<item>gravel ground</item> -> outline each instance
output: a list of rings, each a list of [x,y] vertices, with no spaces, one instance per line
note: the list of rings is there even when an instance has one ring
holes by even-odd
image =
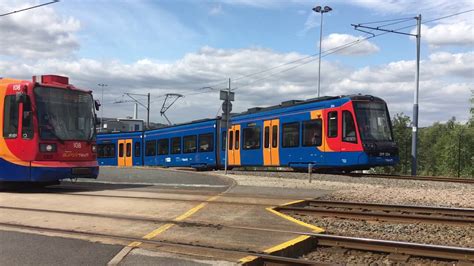
[[[427,259],[415,257],[411,257],[405,262],[395,262],[390,258],[389,254],[368,252],[352,250],[345,250],[338,248],[319,248],[316,250],[301,257],[303,258],[326,263],[333,263],[343,265],[391,265],[439,265],[455,265],[456,261],[443,261]]]
[[[437,224],[430,224],[420,223],[416,224],[400,223],[393,223],[377,221],[367,221],[346,219],[313,217],[308,215],[294,214],[293,217],[299,220],[316,225],[325,229],[327,234],[388,240],[392,240],[421,243],[439,245],[444,245],[465,247],[474,248],[474,225],[466,226],[460,226]]]
[[[333,192],[318,199],[336,201],[349,201],[388,204],[404,204],[411,205],[474,208],[474,185],[442,182],[435,182],[362,177],[352,177],[336,175],[318,174],[313,174],[311,184],[308,180],[308,174],[287,172],[253,172],[231,171],[229,177],[235,179],[239,185],[270,187],[332,190]],[[398,224],[386,222],[314,217],[303,215],[293,215],[298,219],[324,228],[328,234],[413,242],[474,248],[474,226],[456,226],[437,224]],[[430,260],[421,258],[411,258],[405,263],[395,263],[389,259],[389,254],[383,254],[351,250],[341,253],[340,249],[328,248],[319,248],[303,257],[317,261],[353,265],[413,265],[455,265],[455,262]],[[213,174],[223,174],[221,170]]]
[[[329,200],[350,201],[395,204],[404,204],[430,206],[459,207],[474,208],[474,185],[470,184],[465,184],[441,182],[435,182],[362,177],[352,177],[335,175],[319,174],[313,174],[311,184],[308,180],[308,174],[287,172],[251,172],[231,171],[229,177],[235,179],[239,185],[271,187],[278,187],[333,190],[334,192],[320,199]],[[214,174],[222,175],[223,171],[217,171]]]

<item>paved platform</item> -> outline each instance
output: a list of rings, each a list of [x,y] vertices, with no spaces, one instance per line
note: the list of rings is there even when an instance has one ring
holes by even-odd
[[[104,168],[98,182],[66,183],[43,190],[33,189],[0,193],[0,207],[11,207],[1,209],[0,223],[27,225],[47,228],[130,237],[140,239],[156,240],[182,244],[177,246],[151,244],[144,241],[129,241],[91,235],[85,235],[23,229],[16,229],[6,226],[1,227],[0,240],[3,244],[8,234],[14,231],[51,237],[50,241],[54,244],[58,237],[80,241],[71,245],[80,246],[90,242],[91,249],[97,249],[98,255],[105,259],[96,261],[99,266],[105,260],[127,265],[176,264],[187,265],[237,263],[253,259],[244,254],[248,252],[271,253],[292,245],[305,239],[294,232],[311,232],[318,229],[296,221],[270,208],[297,200],[318,197],[328,192],[324,191],[235,186],[233,180],[201,173],[154,169],[126,169]],[[38,241],[35,237],[20,237],[18,241],[32,239],[39,244],[45,240]],[[122,171],[130,176],[126,178],[113,178]],[[0,249],[0,254],[8,255],[11,251]],[[37,251],[39,258],[49,254]],[[221,250],[210,249],[206,250],[201,247],[216,247]],[[240,250],[241,254],[225,250]],[[135,183],[129,182],[131,177]],[[15,265],[15,259],[10,258]]]

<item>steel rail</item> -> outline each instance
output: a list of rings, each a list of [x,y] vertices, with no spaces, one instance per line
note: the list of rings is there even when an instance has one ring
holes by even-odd
[[[352,202],[337,202],[315,201],[306,201],[298,204],[278,207],[275,209],[282,212],[301,213],[309,214],[315,216],[359,219],[366,220],[378,220],[415,223],[420,222],[437,223],[461,225],[474,225],[474,209],[461,209],[459,208],[453,209],[451,213],[448,208],[425,207],[408,206],[386,205],[369,204]]]
[[[467,248],[406,242],[342,236],[320,234],[316,233],[299,232],[256,228],[248,227],[240,227],[244,229],[274,232],[285,232],[310,236],[312,240],[316,241],[318,246],[338,247],[364,251],[403,254],[420,257],[424,257],[438,259],[446,259],[462,261],[474,262],[474,248]],[[126,236],[98,233],[35,226],[6,223],[0,222],[0,226],[11,227],[15,228],[68,234],[85,235],[95,237],[100,237],[131,241],[135,241],[152,244],[159,244],[173,246],[182,246],[224,251],[233,252],[261,257],[264,259],[272,257],[278,260],[283,257],[251,252],[247,250],[243,251],[235,249],[218,248],[201,245],[167,241],[163,240],[147,240],[139,238]],[[302,265],[316,264],[319,262],[303,260]]]
[[[386,240],[382,240],[363,238],[328,235],[321,235],[313,236],[318,241],[318,245],[353,249],[388,253],[403,254],[414,256],[436,258],[449,259],[461,261],[469,261],[474,262],[474,248],[465,248],[448,246],[434,245],[415,243]]]
[[[347,174],[336,174],[339,175],[356,177],[379,178],[395,179],[408,180],[426,181],[445,182],[460,183],[469,184],[474,184],[474,179],[466,178],[445,177],[433,176],[409,176],[399,175],[379,174],[375,174],[353,173],[349,173]]]
[[[217,251],[239,255],[243,257],[248,256],[255,256],[266,262],[266,261],[270,262],[295,265],[328,265],[317,261],[302,259],[280,256],[272,255],[264,253],[229,248],[205,246],[206,245],[193,244],[173,241],[159,240],[149,240],[141,238],[122,235],[109,234],[83,231],[53,228],[7,223],[0,222],[0,226],[19,229],[39,231],[53,233],[78,235],[92,237],[105,238],[131,242],[140,242],[148,244],[166,246],[186,248],[192,248],[209,251]]]
[[[385,204],[367,203],[355,202],[337,201],[315,200],[306,200],[301,203],[310,206],[318,206],[333,207],[350,208],[365,209],[386,211],[390,211],[409,212],[431,214],[433,213],[443,215],[454,215],[461,216],[474,217],[474,208],[452,208],[448,207],[428,206],[406,205]]]

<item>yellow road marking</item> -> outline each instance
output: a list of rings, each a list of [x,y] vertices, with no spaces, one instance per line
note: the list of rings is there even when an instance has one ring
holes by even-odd
[[[182,221],[188,218],[203,208],[210,202],[214,201],[220,197],[223,193],[213,196],[207,199],[203,202],[189,210],[185,213],[173,219],[173,221],[178,222]],[[174,223],[168,223],[163,225],[142,237],[144,239],[148,240],[152,239],[162,233],[166,231],[175,225],[177,225]],[[127,246],[137,247],[139,246],[143,243],[141,242],[136,241],[131,243]]]
[[[311,229],[313,232],[320,233],[324,232],[324,229],[307,223],[301,221],[294,218],[290,216],[277,211],[272,207],[267,208],[265,209],[283,218],[292,222]]]
[[[290,246],[294,245],[311,237],[306,235],[302,235],[295,238],[280,244],[265,250],[263,251],[266,253],[270,254],[276,251],[278,251]]]
[[[323,233],[325,230],[322,228],[303,222],[292,217],[288,215],[282,213],[275,210],[276,207],[267,207],[266,210],[285,219],[302,226],[309,228],[316,233]],[[288,247],[296,244],[311,237],[307,235],[302,235],[295,238],[277,245],[267,249],[262,252],[269,254],[277,251],[282,250]],[[248,256],[243,258],[238,261],[243,264],[251,262],[258,258],[257,256]],[[281,206],[286,206],[302,202],[305,200],[298,200],[290,202],[280,205]]]

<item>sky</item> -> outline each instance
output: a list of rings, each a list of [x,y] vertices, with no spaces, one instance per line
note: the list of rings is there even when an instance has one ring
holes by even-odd
[[[427,126],[437,121],[446,121],[454,116],[459,121],[466,121],[469,116],[470,99],[474,92],[474,1],[466,0],[351,0],[316,1],[296,0],[217,0],[213,1],[183,0],[62,0],[57,3],[26,11],[0,17],[0,76],[27,79],[34,75],[53,74],[68,76],[76,87],[93,90],[95,98],[102,101],[104,117],[124,118],[133,114],[133,105],[123,93],[151,94],[151,121],[165,123],[159,112],[167,93],[178,93],[184,95],[168,110],[167,115],[174,124],[221,114],[218,90],[227,88],[229,77],[236,94],[232,112],[244,111],[251,107],[275,105],[288,100],[313,98],[317,96],[319,43],[321,14],[311,11],[316,5],[329,6],[334,10],[324,14],[322,31],[321,95],[369,94],[385,99],[392,116],[401,112],[411,117],[415,84],[416,60],[416,40],[413,36],[389,33],[366,39],[371,35],[355,30],[351,24],[369,23],[364,25],[416,34],[416,16],[422,14],[419,109],[420,126]],[[48,2],[49,0],[16,1],[0,0],[0,14]],[[140,107],[138,117],[146,119],[146,111]],[[355,44],[345,49],[338,49],[346,44]],[[107,84],[104,89],[96,84]]]

